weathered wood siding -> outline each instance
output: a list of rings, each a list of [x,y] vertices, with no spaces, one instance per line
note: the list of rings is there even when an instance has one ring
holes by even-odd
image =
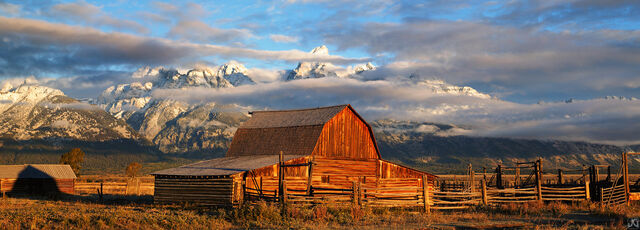
[[[378,159],[379,157],[374,142],[373,135],[366,124],[349,108],[345,108],[325,124],[312,154],[318,158],[343,159]]]
[[[61,193],[74,194],[74,185],[75,179],[42,179],[27,178],[23,179],[0,179],[0,190],[9,193],[39,193],[43,194],[61,192]]]
[[[155,181],[154,202],[159,203],[183,203],[185,202],[198,205],[207,205],[224,206],[231,205],[233,201],[234,179],[230,177],[197,177],[175,176],[156,176]]]
[[[378,174],[382,179],[391,178],[421,178],[423,174],[428,176],[430,180],[434,180],[435,176],[428,174],[400,165],[387,161],[383,160],[379,160],[379,164],[378,168],[379,170]]]
[[[269,192],[278,190],[278,163],[273,165],[253,170],[246,172],[246,183],[247,188],[259,190],[260,189]],[[299,166],[297,167],[286,167],[283,169],[286,183],[289,190],[306,190],[309,173],[309,166]],[[308,162],[312,157],[304,157],[283,162],[286,165],[303,164]]]

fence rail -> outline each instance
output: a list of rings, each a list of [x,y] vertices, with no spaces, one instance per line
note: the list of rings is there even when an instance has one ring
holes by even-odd
[[[76,194],[97,194],[101,188],[103,194],[121,195],[153,195],[155,187],[153,180],[150,181],[146,178],[137,178],[133,179],[125,178],[113,178],[101,180],[80,179],[75,182],[74,189]]]
[[[625,204],[627,201],[627,196],[624,183],[620,185],[614,186],[607,188],[601,188],[601,193],[600,191],[602,205],[612,205]]]

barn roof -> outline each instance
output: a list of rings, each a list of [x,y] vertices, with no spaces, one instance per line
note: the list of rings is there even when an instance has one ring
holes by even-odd
[[[55,164],[27,164],[23,165],[0,165],[0,178],[8,179],[29,178],[34,178],[41,179],[45,178],[60,179],[75,179],[76,176],[72,169],[69,165]]]
[[[238,128],[226,156],[272,155],[277,155],[281,150],[286,154],[307,155],[311,154],[322,131],[325,123],[334,117],[341,111],[350,106],[348,105],[339,105],[335,106],[306,109],[267,111],[258,111],[252,112],[252,117]]]
[[[252,112],[252,118],[239,127],[247,129],[256,128],[271,128],[284,127],[307,126],[323,125],[349,105],[336,105],[338,106],[323,107],[306,109],[288,110],[266,111],[256,111]]]
[[[265,155],[263,156],[249,156],[229,157],[217,158],[199,162],[175,168],[162,170],[152,173],[152,175],[164,175],[187,176],[216,176],[229,175],[260,168],[276,164],[279,162],[279,155]],[[305,157],[302,155],[283,155],[285,161],[298,158]]]

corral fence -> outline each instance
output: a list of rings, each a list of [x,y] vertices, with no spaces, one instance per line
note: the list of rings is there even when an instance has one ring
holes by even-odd
[[[154,195],[154,177],[138,177],[134,178],[122,177],[83,177],[76,180],[74,185],[75,193],[80,195],[93,194],[98,194],[100,190],[103,194],[120,195]]]
[[[271,191],[263,190],[262,193],[248,188],[245,194],[246,201],[263,199],[264,200],[305,205],[330,204],[351,204],[360,206],[381,207],[419,207],[427,211],[434,210],[465,209],[480,205],[496,205],[508,203],[518,203],[550,201],[568,201],[577,202],[588,200],[590,196],[588,186],[582,185],[559,187],[549,187],[545,186],[529,188],[513,188],[499,189],[487,188],[484,181],[480,181],[482,189],[478,191],[454,192],[433,191],[426,182],[424,186],[415,186],[384,188],[369,187],[354,181],[352,188],[348,189],[313,187],[312,195],[305,194],[300,191],[287,189],[286,182],[284,184],[283,194],[279,194],[276,190]]]

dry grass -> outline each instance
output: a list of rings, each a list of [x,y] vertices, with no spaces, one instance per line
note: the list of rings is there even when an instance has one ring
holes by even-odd
[[[103,203],[98,203],[94,196],[78,196],[57,201],[43,199],[25,198],[10,198],[0,201],[0,229],[232,229],[236,228],[251,229],[321,229],[354,228],[372,229],[385,228],[414,229],[418,228],[437,229],[470,228],[494,228],[515,227],[549,229],[563,229],[616,228],[623,227],[625,218],[639,216],[640,206],[605,208],[586,202],[578,204],[552,203],[542,205],[534,202],[520,205],[507,205],[496,207],[476,207],[468,210],[451,212],[435,211],[429,216],[416,209],[358,207],[317,205],[313,206],[290,205],[284,216],[276,204],[260,202],[234,209],[212,208],[201,208],[188,205],[153,205],[151,196],[135,197],[113,196],[106,197]],[[576,213],[585,213],[586,220],[581,222],[580,218],[571,218]],[[605,221],[601,222],[589,222],[596,219]]]

